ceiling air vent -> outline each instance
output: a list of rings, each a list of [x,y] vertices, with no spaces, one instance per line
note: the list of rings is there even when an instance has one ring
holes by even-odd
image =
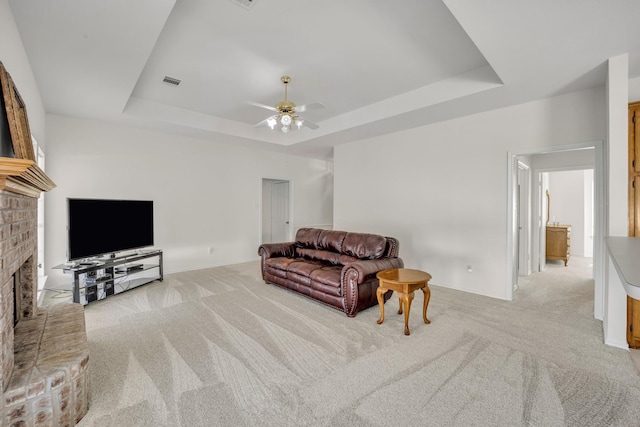
[[[250,10],[253,6],[256,0],[230,0],[234,3],[248,10]]]
[[[181,83],[181,80],[172,77],[166,76],[165,76],[163,80],[163,82],[169,84],[177,86]]]

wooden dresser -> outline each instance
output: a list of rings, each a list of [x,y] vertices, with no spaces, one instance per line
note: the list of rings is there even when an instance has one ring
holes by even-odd
[[[558,225],[546,225],[546,258],[552,260],[563,260],[566,266],[570,257],[570,241],[571,225],[562,224]]]

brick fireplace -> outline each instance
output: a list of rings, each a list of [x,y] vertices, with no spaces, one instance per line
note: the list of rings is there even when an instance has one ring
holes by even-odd
[[[86,413],[88,409],[87,367],[89,354],[85,328],[83,307],[78,304],[60,304],[49,307],[37,307],[37,204],[41,191],[49,190],[55,186],[31,160],[0,158],[0,385],[2,396],[0,425],[13,427],[24,426],[63,426],[76,424]]]
[[[3,391],[7,388],[7,380],[11,375],[14,365],[14,302],[17,310],[15,317],[18,321],[32,317],[34,313],[34,303],[37,286],[33,283],[37,273],[33,271],[36,266],[33,261],[36,257],[37,199],[19,195],[4,191],[0,191],[0,212],[1,216],[0,235],[0,284],[0,302],[1,314],[0,318],[1,346],[0,362],[2,367],[2,375],[0,379]],[[15,286],[17,293],[13,294]]]

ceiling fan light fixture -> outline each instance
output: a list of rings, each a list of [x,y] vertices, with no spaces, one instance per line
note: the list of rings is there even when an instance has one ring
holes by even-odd
[[[288,114],[283,114],[281,118],[281,122],[284,126],[288,126],[291,125],[292,121],[292,119],[290,115]]]
[[[271,118],[267,119],[267,124],[272,130],[274,129],[276,124],[277,124],[277,120],[273,117],[269,117]]]
[[[288,88],[291,78],[285,75],[281,78],[284,88],[284,99],[276,103],[275,107],[255,102],[245,101],[249,104],[275,112],[275,114],[259,122],[255,127],[261,126],[266,124],[272,131],[278,126],[281,132],[286,134],[293,130],[301,130],[304,125],[313,130],[319,126],[311,122],[305,122],[303,118],[298,115],[299,112],[302,113],[308,109],[324,108],[324,105],[320,103],[314,103],[298,106],[294,103],[289,101],[287,96]],[[300,108],[298,112],[296,108]]]

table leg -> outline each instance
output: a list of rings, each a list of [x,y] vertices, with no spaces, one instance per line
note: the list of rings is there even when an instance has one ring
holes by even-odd
[[[378,324],[382,324],[384,320],[384,294],[386,293],[387,289],[382,287],[380,284],[376,291],[377,298],[380,310],[380,317],[377,322]]]
[[[424,294],[423,311],[423,317],[424,321],[426,324],[430,324],[430,322],[427,318],[427,308],[429,303],[430,297],[430,290],[427,284],[422,290]]]
[[[402,314],[403,312],[403,302],[401,298],[400,297],[400,293],[398,293],[398,297],[399,307],[397,314]]]
[[[414,297],[414,292],[410,292],[409,294],[399,292],[399,299],[402,301],[401,304],[404,305],[404,320],[405,326],[404,335],[410,335],[410,331],[408,326],[408,322],[410,313],[411,303]]]

